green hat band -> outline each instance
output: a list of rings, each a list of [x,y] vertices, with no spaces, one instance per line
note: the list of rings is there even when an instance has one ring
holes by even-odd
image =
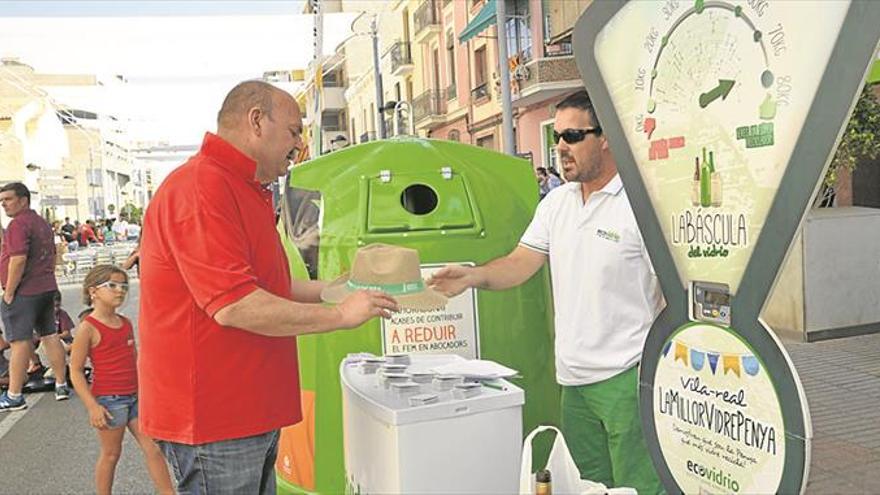
[[[426,287],[424,281],[421,280],[396,284],[364,284],[353,281],[350,279],[347,283],[348,288],[355,290],[370,290],[381,291],[391,295],[405,295],[424,291]]]

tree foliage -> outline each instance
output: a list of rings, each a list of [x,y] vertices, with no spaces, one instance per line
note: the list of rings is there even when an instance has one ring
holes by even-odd
[[[120,209],[120,217],[124,217],[131,221],[142,223],[143,208],[137,206],[131,203],[127,203]]]
[[[880,153],[880,103],[874,90],[870,85],[866,85],[856,104],[824,180],[827,187],[834,187],[839,179],[839,174],[842,169],[853,171],[861,161],[874,160]]]

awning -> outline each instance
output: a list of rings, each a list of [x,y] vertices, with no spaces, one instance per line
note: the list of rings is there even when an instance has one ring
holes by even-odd
[[[479,34],[496,22],[496,0],[487,0],[484,6],[472,20],[468,24],[459,36],[459,42],[465,43]]]

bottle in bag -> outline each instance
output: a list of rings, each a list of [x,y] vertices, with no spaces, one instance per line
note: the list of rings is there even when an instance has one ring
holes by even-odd
[[[552,495],[551,480],[551,474],[549,470],[543,469],[536,473],[535,495]]]

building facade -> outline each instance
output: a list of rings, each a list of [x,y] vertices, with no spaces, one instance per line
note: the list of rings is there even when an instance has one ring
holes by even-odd
[[[339,69],[341,75],[330,78],[342,81],[343,109],[324,107],[340,114],[329,119],[332,124],[340,123],[334,132],[345,133],[346,145],[365,142],[380,138],[380,118],[385,124],[387,138],[397,133],[458,141],[499,151],[503,150],[500,74],[496,20],[496,0],[331,0],[321,4],[324,13],[345,12],[361,14],[352,25],[353,35],[339,46],[334,57],[323,60],[325,89],[323,98],[330,104],[339,100],[334,87],[326,87],[328,73]],[[583,86],[572,53],[571,34],[575,21],[592,0],[505,0],[505,37],[510,71],[515,147],[517,154],[530,160],[534,166],[556,167],[552,129],[553,108],[556,102]],[[372,39],[373,18],[379,42],[382,101],[377,101]],[[324,131],[323,151],[334,149],[327,135]],[[406,102],[396,119],[392,107],[398,102]]]
[[[555,169],[557,165],[552,137],[553,109],[561,99],[584,86],[574,60],[571,42],[571,34],[574,24],[581,13],[591,1],[571,0],[560,2],[533,0],[508,0],[507,41],[511,61],[512,103],[515,110],[517,135],[517,152],[522,156],[530,159],[534,165]]]
[[[32,206],[49,220],[68,218],[81,220],[115,216],[126,203],[142,208],[146,201],[146,183],[142,168],[134,159],[130,151],[124,122],[112,115],[105,115],[65,104],[54,96],[58,93],[64,94],[82,90],[93,91],[125,83],[122,78],[100,82],[94,75],[62,74],[40,74],[25,63],[10,58],[0,61],[0,182],[22,181],[32,190]]]

